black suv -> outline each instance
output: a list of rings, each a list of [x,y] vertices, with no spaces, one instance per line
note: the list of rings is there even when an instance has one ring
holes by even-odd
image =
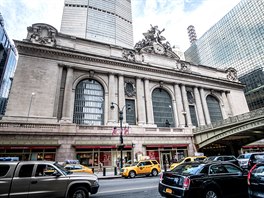
[[[256,163],[260,162],[264,162],[264,152],[260,152],[262,153],[252,153],[248,161],[248,170],[250,170]]]

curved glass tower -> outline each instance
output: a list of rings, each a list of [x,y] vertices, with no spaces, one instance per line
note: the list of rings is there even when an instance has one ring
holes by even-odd
[[[132,19],[131,0],[65,0],[60,32],[62,33],[69,34],[74,36],[92,40],[110,44],[112,44],[128,48],[133,48],[133,34]]]

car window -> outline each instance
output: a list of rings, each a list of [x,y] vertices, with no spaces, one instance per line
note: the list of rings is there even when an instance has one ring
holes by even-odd
[[[253,170],[252,171],[252,177],[260,177],[264,178],[264,165],[262,166],[258,166]]]
[[[234,160],[234,157],[230,156],[225,156],[224,159],[224,161],[233,160]]]
[[[76,170],[78,169],[82,169],[83,168],[79,165],[76,165],[72,168]]]
[[[145,163],[143,162],[141,162],[137,165],[140,166],[144,166]]]
[[[238,168],[234,166],[229,164],[225,164],[224,167],[227,169],[228,173],[241,173],[242,174],[241,170]]]
[[[212,165],[210,168],[210,174],[219,174],[228,173],[227,169],[223,166],[221,165]]]
[[[205,159],[203,158],[198,157],[193,160],[195,161],[203,161]]]
[[[190,162],[191,160],[192,159],[189,158],[185,159],[184,163],[185,162]]]
[[[50,176],[54,175],[57,171],[58,170],[54,169],[55,168],[51,166],[46,164],[38,164],[35,175],[36,177],[45,176]]]
[[[145,165],[151,165],[153,164],[149,161],[147,161],[146,160]]]
[[[259,160],[264,160],[264,154],[255,154],[254,157],[254,159]]]
[[[158,164],[158,162],[156,161],[152,161],[153,164]]]
[[[9,165],[0,165],[0,177],[1,177],[5,176],[8,172],[10,167]]]
[[[19,177],[31,177],[32,175],[34,165],[32,164],[25,164],[27,165],[22,165],[19,171]]]
[[[196,163],[198,164],[194,163],[196,164],[182,164],[178,166],[177,166],[171,171],[173,172],[180,173],[178,174],[186,173],[191,174],[195,174],[200,171],[203,165]]]

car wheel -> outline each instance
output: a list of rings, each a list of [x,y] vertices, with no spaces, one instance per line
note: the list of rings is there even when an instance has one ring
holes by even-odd
[[[157,176],[158,175],[158,171],[155,169],[153,169],[151,173],[153,177],[154,176]]]
[[[203,197],[208,198],[220,198],[220,197],[217,192],[216,190],[212,189],[208,189],[207,191],[206,189],[205,196]]]
[[[129,173],[129,177],[132,178],[134,178],[136,175],[135,171],[130,171]]]
[[[69,198],[89,198],[89,193],[87,189],[83,187],[77,187],[71,191]]]

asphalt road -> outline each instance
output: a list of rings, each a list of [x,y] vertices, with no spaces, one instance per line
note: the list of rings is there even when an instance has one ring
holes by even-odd
[[[91,195],[91,198],[136,198],[161,198],[161,197],[158,191],[159,176],[155,177],[139,177],[131,179],[120,178],[116,179],[99,180],[100,187],[98,193],[95,195]]]

